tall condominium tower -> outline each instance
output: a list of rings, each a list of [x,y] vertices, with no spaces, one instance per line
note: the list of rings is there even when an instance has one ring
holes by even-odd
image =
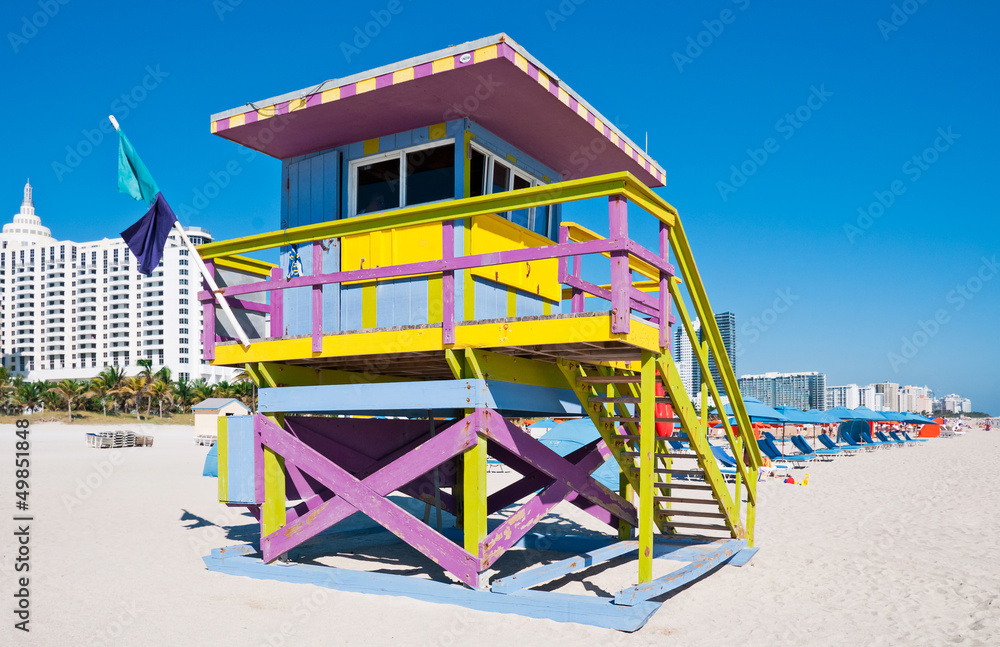
[[[114,365],[137,371],[137,359],[151,359],[154,371],[169,366],[174,378],[217,380],[231,377],[233,369],[211,366],[202,361],[202,308],[196,297],[202,285],[199,273],[176,232],[170,234],[161,263],[148,278],[137,273],[135,260],[121,237],[81,243],[55,239],[36,213],[30,183],[25,185],[21,209],[0,233],[0,365],[32,381],[94,378],[104,367]],[[195,245],[212,240],[210,232],[198,227],[185,227]]]

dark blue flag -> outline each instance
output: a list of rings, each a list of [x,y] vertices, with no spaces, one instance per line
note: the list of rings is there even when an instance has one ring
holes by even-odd
[[[161,193],[157,192],[153,204],[147,213],[138,221],[121,234],[127,245],[137,259],[139,272],[148,276],[158,265],[162,257],[166,241],[177,218],[163,197]]]

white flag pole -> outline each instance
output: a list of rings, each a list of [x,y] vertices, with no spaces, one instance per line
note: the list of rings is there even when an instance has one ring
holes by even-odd
[[[173,224],[186,248],[194,258],[201,274],[208,285],[211,292],[222,309],[229,324],[233,326],[243,348],[248,349],[250,344],[247,335],[237,320],[221,289],[215,280],[213,273],[209,271],[203,260],[193,244],[188,237],[179,221],[175,220]],[[119,129],[119,124],[113,115],[109,115],[109,119],[117,132]],[[208,322],[203,322],[204,326]]]

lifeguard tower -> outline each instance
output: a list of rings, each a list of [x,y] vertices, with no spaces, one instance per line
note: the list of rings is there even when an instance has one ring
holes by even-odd
[[[213,115],[211,133],[282,160],[280,228],[273,232],[210,243],[198,248],[250,339],[247,346],[217,313],[213,293],[203,290],[205,358],[219,365],[245,367],[260,388],[257,415],[219,419],[219,498],[231,506],[246,506],[260,522],[260,544],[215,551],[205,561],[214,570],[273,579],[311,581],[331,588],[411,596],[485,609],[634,630],[657,609],[656,599],[721,564],[746,562],[752,552],[759,454],[733,373],[677,210],[649,188],[665,185],[665,171],[617,127],[514,41],[501,34]],[[439,577],[423,578],[302,564],[346,534],[337,525],[358,511],[438,565]],[[708,403],[724,408],[711,376],[702,385],[702,416],[694,409],[669,352],[672,323],[689,335],[704,377],[713,358],[739,425],[722,424],[737,466],[728,483],[706,438]],[[602,437],[563,458],[510,421],[523,416],[590,417]],[[633,581],[610,598],[540,591],[536,587],[631,555]],[[541,535],[533,527],[563,500],[591,514],[608,530],[604,537]],[[608,211],[603,233],[562,220],[564,204],[586,200]],[[609,456],[618,465],[620,486],[614,492],[591,477]],[[500,461],[520,476],[500,488],[487,477],[487,460]],[[274,267],[244,254],[280,248],[280,264]],[[454,514],[454,527],[442,527],[420,508]],[[654,578],[654,559],[680,563],[667,574]],[[503,558],[516,550],[521,556],[512,572]],[[645,226],[645,241],[629,236]]]

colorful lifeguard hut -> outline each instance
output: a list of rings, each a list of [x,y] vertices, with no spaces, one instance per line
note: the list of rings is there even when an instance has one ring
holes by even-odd
[[[257,415],[219,419],[219,499],[231,506],[246,506],[260,522],[260,544],[214,551],[205,561],[214,570],[273,579],[312,581],[332,588],[410,596],[492,610],[635,630],[658,608],[657,598],[723,563],[740,564],[752,555],[759,450],[677,210],[649,188],[665,185],[665,171],[611,122],[509,37],[500,34],[213,115],[211,133],[281,160],[281,220],[277,231],[201,245],[200,251],[250,340],[246,346],[204,290],[205,358],[217,365],[245,367],[260,389]],[[438,565],[439,577],[421,578],[302,564],[346,534],[337,526],[358,511]],[[672,323],[688,334],[704,376],[713,357],[739,426],[722,419],[730,451],[739,459],[734,479],[726,482],[707,440],[707,418],[696,413],[669,352]],[[602,439],[561,457],[510,421],[527,416],[589,416]],[[535,587],[632,555],[633,582],[610,598],[540,591]],[[600,520],[608,535],[552,536],[532,530],[561,501],[568,501]],[[602,234],[562,219],[563,204],[585,200],[606,203],[608,228]],[[610,456],[620,468],[620,487],[614,492],[590,476]],[[488,456],[521,476],[500,488],[487,478]],[[454,515],[454,527],[444,527],[413,511],[423,506]],[[702,402],[724,406],[711,377],[702,384]],[[268,265],[244,254],[280,248],[280,265]],[[668,574],[654,578],[654,559],[681,563]],[[648,241],[632,238],[629,231],[649,228]],[[588,279],[591,271],[610,278],[603,286]],[[701,320],[703,342],[691,324]]]

